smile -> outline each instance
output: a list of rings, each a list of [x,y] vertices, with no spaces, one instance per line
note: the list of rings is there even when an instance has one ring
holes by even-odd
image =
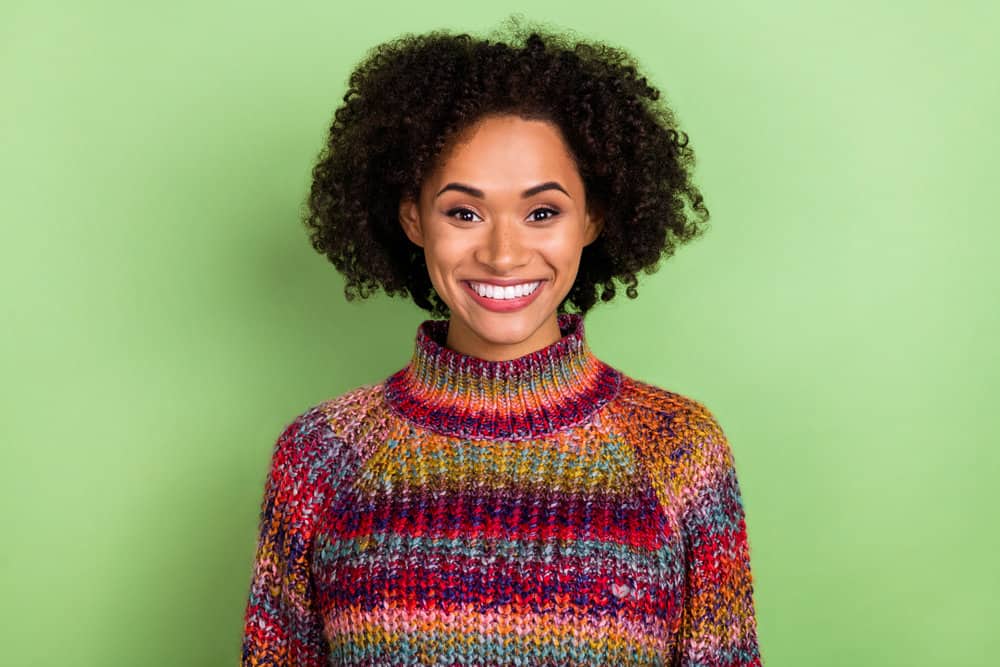
[[[502,313],[509,313],[523,309],[535,301],[544,290],[543,284],[544,280],[527,282],[506,286],[463,280],[462,283],[464,288],[475,302],[481,307],[493,312]]]
[[[509,286],[505,286],[493,285],[489,283],[482,283],[471,281],[466,281],[478,295],[487,298],[499,300],[507,300],[524,297],[529,295],[535,291],[541,283],[540,281],[527,282]]]

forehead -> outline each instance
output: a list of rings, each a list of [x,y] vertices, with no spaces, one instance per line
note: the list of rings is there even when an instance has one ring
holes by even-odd
[[[543,120],[528,120],[516,116],[507,115],[486,117],[461,133],[446,150],[427,180],[431,187],[457,180],[485,190],[521,192],[525,188],[543,181],[558,180],[568,187],[583,188],[576,165],[560,130],[554,123]]]

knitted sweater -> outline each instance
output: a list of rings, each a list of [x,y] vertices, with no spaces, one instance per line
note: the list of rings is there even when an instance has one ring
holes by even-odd
[[[284,429],[275,446],[261,506],[258,541],[244,623],[241,664],[310,667],[322,665],[518,665],[525,666],[760,665],[747,534],[731,449],[719,424],[702,403],[627,376],[595,357],[585,339],[582,315],[559,314],[561,340],[513,360],[487,361],[446,348],[447,320],[425,320],[418,328],[413,356],[407,366],[377,384],[364,385],[306,410]]]

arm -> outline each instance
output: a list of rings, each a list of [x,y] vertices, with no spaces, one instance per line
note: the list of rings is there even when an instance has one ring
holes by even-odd
[[[690,445],[681,468],[682,523],[686,556],[686,583],[681,635],[678,642],[679,664],[683,667],[748,667],[762,665],[758,644],[749,551],[742,499],[730,446],[719,424],[704,406],[695,402],[693,414],[686,425]]]
[[[322,630],[322,623],[312,596],[310,561],[312,502],[315,492],[304,473],[307,469],[309,446],[313,440],[317,426],[307,413],[294,420],[277,439],[265,485],[260,515],[258,539],[248,600],[245,612],[241,666],[300,667],[318,667],[326,664],[327,647]]]

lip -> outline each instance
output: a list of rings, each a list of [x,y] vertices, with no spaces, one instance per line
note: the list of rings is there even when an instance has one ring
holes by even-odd
[[[469,281],[463,279],[462,283],[464,288],[480,306],[494,312],[509,312],[522,309],[534,301],[547,284],[548,280],[541,280],[537,288],[530,295],[509,299],[499,300],[481,296],[473,289]],[[509,285],[535,281],[520,280],[512,281],[481,281],[497,285]]]
[[[504,286],[509,286],[526,283],[535,282],[544,282],[544,279],[530,278],[510,278],[506,279],[485,279],[481,280],[473,279],[466,279],[466,282],[473,282]]]

